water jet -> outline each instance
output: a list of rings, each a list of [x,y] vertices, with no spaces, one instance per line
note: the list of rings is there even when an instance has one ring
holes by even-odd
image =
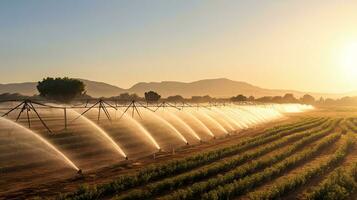
[[[63,153],[59,150],[57,148],[44,138],[38,134],[31,130],[17,123],[5,118],[0,118],[0,123],[1,121],[5,123],[10,124],[14,127],[15,127],[24,131],[32,137],[33,137],[33,139],[38,141],[44,145],[44,147],[48,148],[48,150],[51,151],[47,153],[52,153],[57,156],[58,156],[59,159],[63,161],[67,164],[72,168],[77,171],[80,169]],[[38,147],[36,148],[40,148],[42,147]],[[43,150],[46,151],[46,149]]]
[[[100,133],[101,136],[103,136],[103,138],[109,142],[109,143],[113,148],[115,150],[123,157],[127,157],[127,156],[124,152],[118,145],[105,131],[92,121],[85,116],[83,114],[81,117],[89,124],[93,126],[93,127],[97,129],[98,133]],[[73,110],[71,111],[74,112],[78,114],[81,114]]]

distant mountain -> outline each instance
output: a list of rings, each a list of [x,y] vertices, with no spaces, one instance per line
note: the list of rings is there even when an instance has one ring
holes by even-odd
[[[170,81],[158,82],[143,83],[139,83],[130,88],[129,91],[136,93],[141,94],[149,90],[153,90],[157,92],[164,97],[177,94],[181,95],[185,97],[197,96],[208,95],[218,97],[228,97],[240,94],[257,96],[261,96],[270,95],[274,93],[268,90],[260,88],[244,82],[236,81],[229,80],[229,79],[222,78],[220,79],[209,79],[203,80],[187,83]]]
[[[185,97],[209,95],[213,97],[230,97],[238,94],[242,94],[249,97],[251,95],[256,97],[267,96],[280,96],[289,93],[293,93],[297,98],[307,93],[312,95],[318,98],[322,96],[324,97],[335,98],[345,96],[356,96],[357,92],[353,93],[337,94],[316,93],[295,91],[296,90],[279,90],[267,89],[255,86],[245,82],[231,80],[224,78],[220,78],[218,79],[209,79],[191,82],[187,83],[183,82],[170,81],[156,82],[148,82],[150,83],[142,82],[138,83],[128,89],[124,89],[116,86],[105,83],[81,79],[80,80],[84,82],[86,86],[87,94],[96,97],[106,97],[115,96],[125,92],[138,94],[139,96],[143,96],[146,91],[152,90],[158,92],[161,96],[165,97],[173,95],[181,95]],[[37,82],[27,82],[24,83],[0,84],[0,93],[18,93],[26,95],[32,95],[37,94],[36,86]]]
[[[345,96],[353,96],[357,95],[357,92],[353,93],[339,94],[317,93],[311,92],[304,92],[292,90],[281,90],[267,89],[252,85],[248,83],[239,81],[234,81],[229,79],[223,78],[218,79],[209,79],[186,83],[182,82],[169,81],[157,82],[153,82],[147,83],[143,82],[135,84],[135,85],[127,90],[132,93],[143,94],[145,91],[152,90],[157,92],[164,97],[178,94],[185,97],[198,96],[209,95],[213,97],[231,97],[240,94],[247,96],[261,97],[264,96],[279,96],[283,95],[287,93],[293,93],[297,98],[306,94],[310,94],[316,98],[323,97],[335,98]]]
[[[24,83],[18,83],[4,84],[0,84],[0,94],[3,93],[19,93],[25,95],[33,95],[37,93],[36,86],[37,84],[33,82],[26,82]]]
[[[86,90],[88,95],[95,97],[107,97],[116,96],[120,94],[121,93],[125,92],[125,89],[112,85],[106,83],[93,81],[82,79],[78,79],[82,81],[83,81],[86,86]]]

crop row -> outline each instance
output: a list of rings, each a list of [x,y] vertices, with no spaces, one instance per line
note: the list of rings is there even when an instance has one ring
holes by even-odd
[[[180,167],[185,167],[185,170],[180,170],[171,171],[171,174],[174,174],[190,170],[191,169],[208,164],[228,156],[231,156],[244,151],[270,142],[282,137],[298,131],[302,131],[308,129],[318,126],[324,123],[326,123],[327,119],[321,119],[305,124],[299,123],[299,126],[296,127],[292,125],[290,130],[285,130],[278,132],[275,131],[279,129],[271,129],[273,130],[270,134],[266,133],[263,134],[263,138],[261,135],[241,142],[239,144],[224,148],[209,152],[209,153],[198,154],[195,158],[200,158],[198,159],[185,159],[182,161],[178,160],[178,165],[174,167],[174,170],[177,166],[180,169]]]
[[[252,138],[250,138],[244,141],[242,141],[242,145],[244,143],[246,143],[263,138],[265,138],[282,132],[294,130],[297,128],[305,129],[306,128],[311,128],[315,126],[313,125],[320,124],[323,122],[327,121],[327,118],[308,118],[301,121],[294,123],[277,126],[267,129],[261,134],[258,135]]]
[[[344,118],[344,120],[343,118],[339,124],[340,129],[341,128],[343,134],[350,132],[350,129],[347,124],[348,119]]]
[[[236,180],[231,183],[221,186],[208,192],[203,195],[203,199],[229,199],[232,197],[240,195],[245,193],[251,189],[263,183],[263,181],[271,179],[274,177],[279,175],[288,169],[297,166],[297,165],[310,159],[319,154],[322,149],[332,144],[340,138],[341,134],[339,133],[335,133],[325,138],[320,141],[314,146],[310,148],[296,154],[270,167],[263,170],[263,171],[244,178]]]
[[[353,194],[356,194],[357,190],[357,161],[352,166],[347,168],[341,167],[337,168],[322,181],[319,185],[313,188],[311,192],[305,194],[304,199],[313,200],[342,200],[351,198]]]
[[[305,199],[312,200],[340,200],[349,199],[357,190],[357,163],[355,163],[352,169],[347,170],[343,168],[339,168],[330,174],[327,179],[326,179],[310,193],[306,194]]]
[[[115,193],[126,190],[126,189],[137,186],[175,174],[184,172],[189,170],[215,161],[230,155],[235,155],[235,154],[248,149],[274,140],[280,137],[294,132],[306,130],[318,126],[327,121],[327,119],[321,118],[309,119],[293,124],[281,126],[284,128],[274,128],[263,134],[243,141],[238,144],[205,153],[202,153],[183,159],[172,161],[162,165],[152,165],[132,175],[125,175],[110,183],[99,186],[85,191],[79,190],[72,194],[60,197],[60,199],[95,199],[101,196]]]
[[[166,192],[185,185],[193,183],[225,171],[231,170],[249,160],[252,160],[258,157],[268,153],[285,145],[305,137],[310,138],[307,140],[301,140],[295,149],[299,148],[308,141],[312,141],[312,138],[316,138],[325,134],[332,131],[334,124],[330,121],[319,128],[321,129],[314,130],[310,130],[306,131],[286,137],[280,139],[266,146],[262,146],[255,150],[220,162],[214,163],[210,165],[203,168],[199,169],[154,183],[148,185],[143,189],[133,190],[125,195],[119,196],[115,199],[127,200],[136,199],[146,199],[151,197],[162,192]],[[208,184],[201,183],[197,185],[203,190],[203,185],[206,185],[207,189]],[[311,135],[315,136],[313,137],[307,137]],[[290,154],[286,153],[285,156],[287,156]],[[192,195],[196,195],[191,192],[190,193]],[[196,184],[192,187],[194,187],[198,184]]]
[[[269,188],[263,191],[252,192],[249,196],[250,199],[265,200],[276,199],[280,197],[289,192],[294,190],[300,186],[305,184],[314,177],[323,173],[330,168],[334,166],[345,158],[349,151],[353,146],[355,141],[353,136],[348,136],[344,144],[340,146],[336,152],[331,156],[329,157],[327,161],[321,163],[317,166],[307,170],[300,174],[281,180],[276,184]],[[325,200],[326,198],[325,193],[323,195]]]
[[[346,122],[346,126],[351,130],[356,133],[357,133],[357,126],[353,121],[353,119],[347,119]]]
[[[324,136],[332,130],[333,124],[326,129],[320,131],[314,134],[307,132],[304,138],[292,145],[288,148],[282,152],[273,156],[267,158],[263,158],[244,165],[217,177],[209,179],[205,181],[195,183],[191,186],[184,189],[179,190],[170,195],[162,197],[162,199],[196,199],[202,194],[215,188],[221,185],[227,184],[233,182],[234,180],[242,178],[260,169],[262,169],[280,161],[294,154],[298,150],[304,146]],[[276,145],[273,142],[272,146]],[[270,148],[269,146],[266,148]],[[264,149],[261,150],[264,151]]]

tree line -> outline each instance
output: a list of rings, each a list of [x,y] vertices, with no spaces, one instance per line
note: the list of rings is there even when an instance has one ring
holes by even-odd
[[[338,99],[327,98],[327,99],[322,98],[316,99],[313,96],[306,94],[299,98],[296,98],[292,93],[288,93],[282,96],[265,96],[257,98],[253,96],[246,96],[241,94],[228,98],[216,98],[208,95],[200,96],[193,96],[189,98],[186,98],[180,95],[174,95],[163,98],[161,96],[158,92],[152,91],[146,91],[142,97],[137,94],[124,93],[108,98],[103,97],[102,99],[119,101],[124,102],[133,101],[145,101],[149,103],[162,102],[164,101],[171,102],[205,103],[210,102],[250,102],[273,103],[300,103],[316,105],[357,105],[357,97],[345,97]],[[82,81],[66,77],[62,78],[52,78],[48,77],[38,82],[37,89],[40,94],[31,97],[22,95],[17,93],[6,93],[0,94],[0,100],[32,99],[44,99],[67,103],[75,100],[92,99],[92,97],[86,94],[85,85]]]

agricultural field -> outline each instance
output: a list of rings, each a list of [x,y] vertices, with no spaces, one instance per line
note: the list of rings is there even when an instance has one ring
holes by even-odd
[[[287,118],[251,128],[243,131],[238,134],[220,138],[215,140],[178,149],[174,152],[164,152],[156,154],[155,158],[148,156],[115,164],[64,180],[58,180],[28,188],[24,190],[4,194],[2,198],[50,198],[63,200],[68,199],[118,199],[122,200],[147,199],[162,199],[167,200],[182,199],[353,199],[357,194],[357,148],[356,144],[357,124],[357,118],[353,109],[329,108],[322,108],[304,113],[290,114]]]
[[[275,0],[253,1],[173,1],[163,0],[149,1],[139,0],[135,1],[63,0],[59,1],[13,0],[0,2],[0,137],[0,200],[279,200],[357,200],[357,0],[343,1],[279,1]]]

